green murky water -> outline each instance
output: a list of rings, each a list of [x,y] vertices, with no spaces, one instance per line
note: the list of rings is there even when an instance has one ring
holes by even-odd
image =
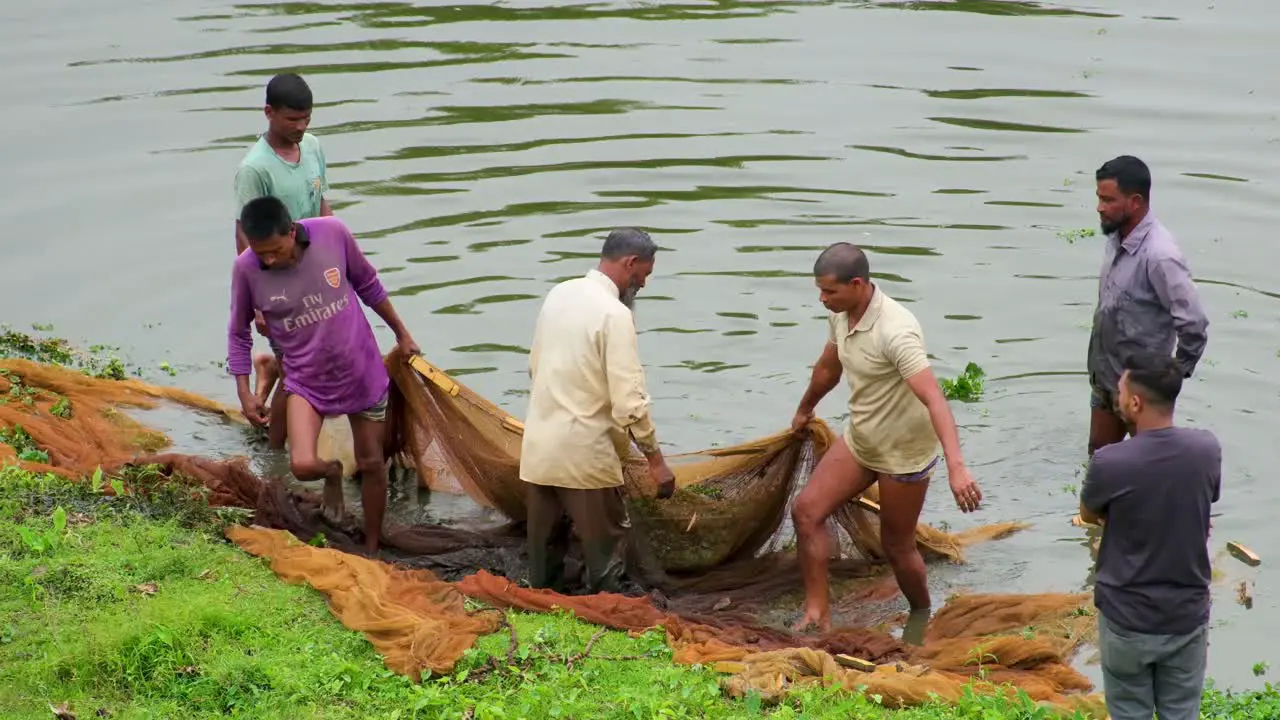
[[[1083,533],[1071,527],[1088,422],[1084,356],[1101,252],[1098,239],[1072,232],[1095,227],[1092,170],[1117,153],[1138,153],[1154,167],[1154,209],[1182,240],[1213,319],[1208,358],[1181,405],[1184,421],[1214,428],[1224,442],[1227,477],[1212,545],[1244,540],[1268,558],[1280,535],[1266,510],[1280,495],[1263,474],[1273,453],[1277,297],[1267,219],[1277,181],[1273,4],[1138,0],[1060,4],[982,0],[943,2],[648,2],[443,4],[394,2],[220,4],[217,0],[114,4],[57,0],[0,9],[6,123],[0,142],[6,282],[0,288],[3,321],[53,323],[61,334],[119,345],[142,364],[172,363],[183,386],[232,400],[232,383],[210,364],[224,357],[235,165],[261,126],[262,85],[281,69],[305,73],[319,101],[312,128],[326,144],[334,209],[357,231],[428,356],[519,416],[525,407],[525,356],[539,299],[555,280],[584,272],[607,228],[628,223],[650,228],[665,250],[637,312],[661,436],[681,450],[726,444],[785,427],[826,332],[807,272],[817,250],[835,239],[864,244],[883,287],[919,314],[940,374],[954,375],[973,360],[989,372],[984,402],[955,406],[969,460],[989,501],[980,517],[961,517],[940,484],[925,517],[956,528],[1008,518],[1033,522],[1031,531],[973,551],[971,566],[934,572],[942,587],[1030,591],[1080,589],[1090,578]],[[1274,581],[1229,560],[1215,609],[1211,673],[1231,686],[1253,686],[1252,663],[1280,657],[1258,639],[1280,630]],[[210,452],[241,451],[235,431],[204,423],[189,430],[183,447]],[[1257,580],[1252,611],[1234,604],[1233,584],[1244,578]],[[820,409],[833,420],[843,411],[838,390]]]

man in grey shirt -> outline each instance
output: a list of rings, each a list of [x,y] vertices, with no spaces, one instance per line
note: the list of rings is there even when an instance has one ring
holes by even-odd
[[[1088,349],[1087,365],[1092,394],[1088,448],[1090,455],[1100,447],[1123,440],[1131,431],[1116,408],[1117,386],[1121,372],[1121,358],[1133,351],[1155,351],[1176,356],[1189,378],[1206,349],[1208,321],[1183,254],[1173,236],[1150,210],[1151,175],[1146,165],[1137,157],[1121,156],[1108,161],[1096,171],[1098,211],[1107,242],[1099,280],[1099,296]]]
[[[1104,692],[1111,720],[1151,720],[1156,710],[1161,720],[1194,720],[1198,718],[1206,668],[1211,569],[1208,547],[1211,505],[1220,499],[1222,446],[1209,430],[1173,426],[1175,405],[1185,374],[1178,361],[1166,354],[1148,351],[1127,357],[1118,387],[1118,409],[1135,430],[1133,438],[1098,449],[1091,461],[1081,492],[1081,519],[1105,526],[1096,563],[1095,591]]]

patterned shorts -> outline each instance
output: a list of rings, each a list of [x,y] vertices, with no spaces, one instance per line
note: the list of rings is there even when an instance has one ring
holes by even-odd
[[[376,422],[384,422],[386,419],[389,393],[384,393],[380,400],[372,406],[355,414],[358,416],[365,419]]]
[[[1090,408],[1096,409],[1106,410],[1120,417],[1118,402],[1118,394],[1105,390],[1091,384]]]

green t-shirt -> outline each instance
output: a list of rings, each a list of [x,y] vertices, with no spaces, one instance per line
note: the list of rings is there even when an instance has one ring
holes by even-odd
[[[288,209],[293,221],[320,216],[322,198],[328,189],[324,152],[317,137],[306,132],[301,142],[299,162],[291,163],[280,158],[262,135],[243,158],[236,172],[234,185],[236,204],[235,215],[238,219],[244,205],[256,198],[270,195],[279,198]]]

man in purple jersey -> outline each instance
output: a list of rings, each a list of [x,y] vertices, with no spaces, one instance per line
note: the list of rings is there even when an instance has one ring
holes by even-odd
[[[367,551],[375,552],[379,544],[387,490],[384,445],[389,379],[378,344],[359,302],[372,308],[394,332],[398,346],[407,355],[421,352],[392,306],[387,293],[347,227],[334,216],[293,220],[280,199],[268,195],[250,201],[242,208],[240,224],[251,251],[238,256],[233,267],[227,365],[235,380],[243,414],[254,425],[263,426],[269,417],[261,399],[250,387],[252,337],[250,329],[259,310],[282,353],[291,471],[301,481],[325,479],[323,512],[333,522],[344,516],[341,462],[318,459],[317,444],[323,418],[344,415],[350,420],[357,465],[361,474]]]

